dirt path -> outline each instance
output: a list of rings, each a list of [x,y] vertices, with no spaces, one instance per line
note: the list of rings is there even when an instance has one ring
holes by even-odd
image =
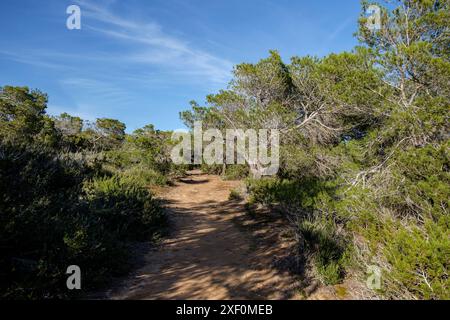
[[[277,236],[269,227],[256,229],[252,232],[236,223],[236,219],[242,219],[244,215],[244,206],[236,201],[228,201],[230,190],[238,186],[239,182],[225,182],[218,177],[194,173],[177,183],[162,196],[167,202],[174,231],[158,248],[146,253],[143,266],[135,272],[116,289],[108,294],[109,299],[283,299],[292,298],[292,293],[296,280],[286,271],[282,271],[272,266],[275,257],[280,254],[273,241]],[[255,240],[255,234],[259,234],[259,240]]]

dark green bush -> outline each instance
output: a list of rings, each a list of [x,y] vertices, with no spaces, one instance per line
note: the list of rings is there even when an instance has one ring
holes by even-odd
[[[151,169],[146,169],[140,166],[136,166],[122,172],[120,175],[126,178],[131,178],[136,180],[141,185],[148,186],[155,185],[162,186],[166,186],[169,182],[167,177],[159,172],[155,170]]]
[[[247,179],[247,187],[251,196],[251,201],[257,203],[269,205],[270,204],[279,204],[286,208],[300,208],[304,211],[312,212],[316,207],[318,201],[325,195],[333,195],[335,187],[335,181],[325,181],[313,178],[298,180],[292,180],[273,178],[265,178],[259,180]]]
[[[229,180],[238,180],[247,178],[249,175],[249,170],[247,165],[230,165],[226,167],[226,168],[224,176],[224,179]]]
[[[337,232],[337,227],[332,216],[317,214],[321,205],[333,196],[334,189],[334,183],[315,179],[293,180],[282,180],[275,178],[267,178],[259,180],[247,180],[247,187],[250,194],[250,202],[278,207],[289,216],[291,220],[298,221],[295,230],[301,240],[299,244],[299,250],[302,254],[305,262],[309,261],[314,265],[317,275],[324,284],[337,284],[344,278],[347,255],[346,254],[350,247],[349,242],[345,237]]]
[[[303,246],[302,248],[306,254],[310,256],[318,274],[324,284],[331,285],[336,284],[343,280],[346,261],[345,253],[348,248],[348,241],[345,240],[342,235],[338,234],[335,227],[331,223],[317,220],[303,220],[298,225],[298,231],[303,241]]]
[[[224,166],[222,165],[208,165],[204,163],[200,165],[200,170],[204,173],[214,175],[220,175],[222,174],[224,170]]]
[[[60,297],[69,295],[65,282],[67,277],[65,273],[68,265],[80,265],[83,276],[83,289],[87,290],[103,282],[116,273],[126,271],[127,263],[127,246],[129,240],[151,240],[164,225],[164,216],[157,203],[139,182],[123,177],[93,178],[100,174],[81,160],[74,160],[75,156],[59,154],[55,151],[29,146],[28,147],[2,143],[0,149],[0,293],[2,298],[18,298],[27,299]]]
[[[450,240],[448,236],[448,231],[450,227],[450,219],[448,214],[443,213],[432,219],[427,217],[423,221],[419,222],[405,210],[398,213],[394,211],[404,207],[397,204],[390,208],[386,206],[379,210],[379,201],[368,189],[354,188],[348,191],[348,198],[343,199],[337,206],[338,214],[347,217],[351,220],[347,225],[348,230],[357,234],[367,242],[369,250],[362,251],[361,258],[374,265],[389,266],[382,269],[383,274],[381,291],[386,297],[396,298],[400,295],[405,298],[436,299],[449,299],[449,285],[448,270],[450,251]],[[406,216],[399,220],[399,218],[403,212]],[[411,165],[411,172],[416,171]]]
[[[123,240],[149,240],[158,231],[163,227],[165,219],[162,211],[157,202],[153,199],[151,194],[139,178],[122,176],[114,176],[107,178],[97,178],[85,184],[85,190],[91,211],[105,229],[116,235],[117,238]]]

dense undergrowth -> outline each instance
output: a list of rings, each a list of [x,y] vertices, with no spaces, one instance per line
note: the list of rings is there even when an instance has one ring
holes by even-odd
[[[0,248],[0,296],[7,299],[32,299],[64,297],[78,297],[104,284],[112,277],[126,272],[129,267],[130,245],[138,241],[153,241],[162,236],[166,227],[166,218],[164,212],[149,190],[150,185],[166,185],[172,168],[165,151],[167,134],[155,131],[151,125],[130,135],[124,134],[125,126],[116,120],[102,119],[89,126],[80,119],[65,114],[53,119],[45,114],[46,96],[38,91],[30,91],[26,88],[5,87],[0,90]],[[66,268],[71,265],[80,266],[82,274],[82,291],[69,291],[66,286]]]

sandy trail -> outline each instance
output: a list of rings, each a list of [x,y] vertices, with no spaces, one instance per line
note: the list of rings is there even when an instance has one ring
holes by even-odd
[[[206,175],[199,173],[192,173],[188,177],[178,182],[161,196],[166,200],[173,229],[170,236],[157,248],[145,253],[143,266],[107,294],[108,299],[281,299],[292,298],[291,289],[296,281],[286,272],[272,267],[274,259],[279,253],[274,242],[277,235],[268,227],[251,232],[240,226],[235,220],[245,216],[244,206],[237,202],[228,200],[230,191],[240,183],[223,181],[219,177]],[[255,240],[255,233],[260,234],[265,241]]]

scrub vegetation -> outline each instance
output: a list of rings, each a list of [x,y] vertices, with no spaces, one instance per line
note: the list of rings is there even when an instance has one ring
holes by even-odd
[[[245,63],[235,66],[229,88],[207,97],[205,107],[193,101],[190,110],[181,113],[181,118],[190,129],[200,120],[206,128],[277,129],[280,133],[280,169],[275,177],[260,177],[258,169],[244,165],[201,165],[203,172],[222,176],[230,180],[243,179],[246,188],[233,189],[230,199],[239,201],[245,198],[249,203],[278,210],[294,232],[300,261],[323,285],[336,285],[351,277],[365,282],[367,267],[375,266],[381,269],[382,285],[375,293],[380,297],[396,299],[449,299],[450,223],[449,205],[450,193],[449,127],[450,93],[450,2],[446,0],[401,0],[379,5],[381,9],[381,29],[369,30],[366,17],[362,13],[357,36],[361,44],[349,52],[336,53],[323,57],[303,56],[284,62],[277,51],[271,51],[268,57],[254,64]],[[0,297],[9,299],[18,298],[27,299],[67,297],[65,268],[71,264],[80,265],[89,290],[126,270],[131,245],[137,241],[156,241],[165,231],[167,218],[159,203],[150,190],[152,186],[164,186],[187,168],[173,165],[169,156],[173,145],[170,132],[162,132],[149,125],[130,134],[125,133],[125,124],[113,119],[97,119],[94,124],[68,114],[53,117],[46,114],[47,97],[44,93],[24,87],[3,86],[0,90]],[[363,1],[362,12],[374,3]]]

